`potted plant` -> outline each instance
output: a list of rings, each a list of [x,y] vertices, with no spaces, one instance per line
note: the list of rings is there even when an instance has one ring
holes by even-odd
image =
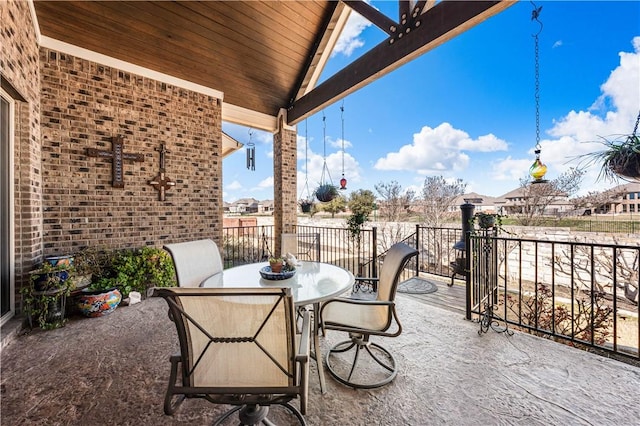
[[[324,184],[320,184],[315,191],[315,195],[317,199],[321,202],[330,202],[339,195],[338,187],[328,183]]]
[[[122,295],[117,286],[117,281],[113,278],[103,278],[97,280],[81,291],[77,298],[76,305],[80,312],[87,317],[100,317],[108,314],[114,311],[118,306],[122,299]]]
[[[271,257],[269,258],[269,262],[271,269],[272,273],[281,273],[284,263],[284,259],[280,257]]]
[[[506,216],[496,213],[476,212],[471,218],[470,223],[472,231],[476,223],[480,229],[485,230],[494,230],[497,232],[502,230],[502,219]]]
[[[310,212],[312,207],[313,207],[313,200],[303,199],[301,200],[300,200],[299,204],[303,213],[308,213]]]
[[[33,328],[34,320],[41,329],[52,329],[62,327],[66,322],[65,314],[66,300],[71,291],[72,285],[71,277],[73,273],[73,267],[70,262],[57,263],[45,261],[40,267],[30,273],[29,283],[21,288],[24,311],[28,318],[30,327]]]
[[[640,181],[640,136],[636,135],[634,130],[634,134],[626,135],[612,139],[602,138],[601,142],[605,147],[603,150],[587,154],[582,157],[587,157],[587,166],[598,162],[601,166],[598,178],[612,181],[619,177],[627,180]]]

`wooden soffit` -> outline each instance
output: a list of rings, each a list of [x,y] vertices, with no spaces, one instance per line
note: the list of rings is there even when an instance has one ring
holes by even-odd
[[[398,20],[386,17],[364,2],[307,0],[303,1],[46,1],[32,0],[42,46],[68,50],[65,53],[91,52],[165,76],[198,88],[209,88],[223,95],[223,120],[267,130],[275,130],[277,114],[287,110],[287,123],[293,124],[349,94],[509,6],[513,1],[460,1],[420,2],[398,1]],[[388,39],[318,86],[320,75],[352,9],[360,13],[388,34]]]

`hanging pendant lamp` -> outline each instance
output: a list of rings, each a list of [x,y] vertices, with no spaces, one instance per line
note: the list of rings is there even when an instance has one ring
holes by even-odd
[[[344,101],[343,99],[342,105],[340,109],[341,110],[342,132],[342,137],[341,135],[342,143],[342,177],[340,180],[340,190],[346,190],[347,188],[347,179],[345,178],[344,169],[344,157],[345,151],[344,128]]]
[[[534,184],[544,183],[549,182],[543,178],[547,171],[547,166],[543,164],[540,158],[541,151],[540,140],[540,129],[539,106],[539,37],[538,37],[542,30],[543,25],[539,18],[542,6],[538,7],[531,1],[533,8],[531,20],[535,20],[539,23],[540,27],[539,31],[533,35],[534,39],[535,63],[535,99],[536,121],[536,138],[535,155],[536,157],[533,164],[529,167],[529,174],[533,179],[531,183]]]

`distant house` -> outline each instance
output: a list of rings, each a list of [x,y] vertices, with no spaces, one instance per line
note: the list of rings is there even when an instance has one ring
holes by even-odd
[[[229,211],[231,213],[241,214],[254,213],[258,212],[259,205],[259,201],[253,198],[243,198],[231,203]]]
[[[274,201],[272,200],[264,200],[260,203],[259,210],[260,213],[264,213],[273,214],[274,208]]]
[[[267,213],[272,214],[274,209],[274,204],[273,200],[269,200],[259,201],[253,198],[243,198],[227,205],[224,209],[225,213],[234,214],[248,214]]]
[[[613,204],[612,209],[615,213],[640,213],[640,183],[630,183],[618,186],[612,189],[612,191],[620,191],[624,193],[619,202]]]
[[[527,199],[528,195],[525,189],[520,187],[501,196],[497,202],[496,206],[501,214],[520,214],[524,213],[528,203]],[[569,199],[566,193],[561,192],[557,192],[553,197],[550,203],[545,206],[544,211],[539,212],[540,214],[549,215],[561,215],[574,210],[574,205]]]
[[[495,203],[500,199],[494,197],[479,194],[474,192],[464,194],[456,198],[453,205],[450,209],[451,212],[459,212],[460,205],[468,203],[475,206],[474,212],[498,213],[498,210]]]

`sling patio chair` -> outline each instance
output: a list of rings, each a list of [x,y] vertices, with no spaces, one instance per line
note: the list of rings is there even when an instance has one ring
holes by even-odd
[[[390,337],[395,337],[401,334],[402,328],[396,310],[395,298],[399,279],[403,270],[410,259],[418,254],[417,250],[404,243],[397,243],[389,249],[381,267],[379,279],[374,279],[378,282],[376,300],[365,300],[342,297],[332,299],[324,303],[320,311],[320,320],[324,336],[327,330],[334,330],[348,332],[350,338],[333,346],[326,354],[326,365],[330,374],[341,383],[350,387],[368,389],[380,387],[392,381],[397,373],[396,363],[391,353],[381,345],[369,341],[371,335]],[[370,357],[366,359],[361,358],[363,348]],[[353,359],[347,355],[354,349]],[[357,279],[372,280],[369,278],[355,278]],[[389,331],[395,322],[396,327]]]
[[[215,242],[209,239],[198,240],[164,245],[164,249],[170,253],[175,267],[178,285],[181,287],[198,287],[206,279],[215,274],[222,272],[223,265],[219,249]]]
[[[310,346],[310,323],[308,314],[304,317],[301,333],[297,335],[294,317],[294,303],[290,288],[156,288],[154,295],[165,298],[176,326],[181,352],[170,357],[171,371],[164,403],[165,414],[172,415],[186,397],[203,398],[215,404],[227,404],[236,406],[222,415],[214,424],[220,424],[237,412],[241,425],[270,424],[267,418],[270,406],[275,404],[283,406],[304,426],[307,405]],[[289,402],[297,398],[301,399],[299,410]],[[180,374],[180,384],[176,381]]]

